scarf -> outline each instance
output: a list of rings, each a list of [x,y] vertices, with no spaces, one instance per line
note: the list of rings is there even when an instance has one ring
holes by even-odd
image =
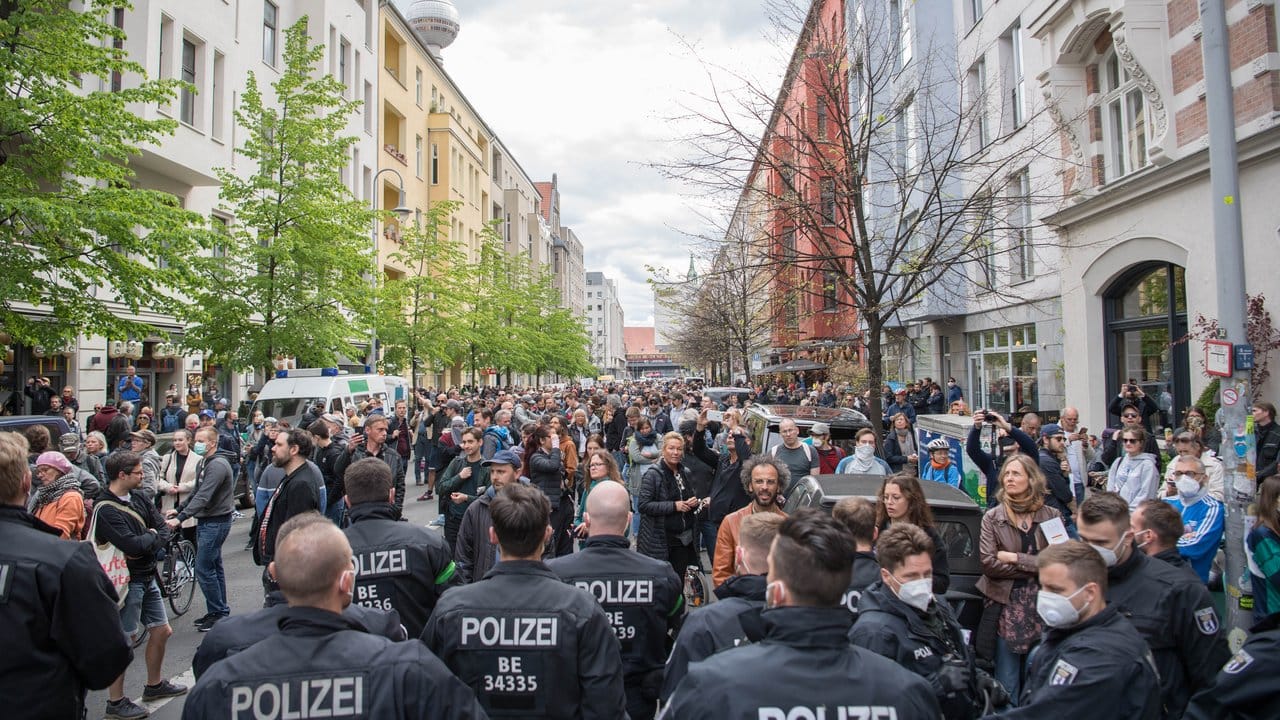
[[[44,507],[56,501],[68,492],[81,492],[79,479],[75,473],[69,473],[62,476],[55,481],[43,484],[36,488],[32,497],[32,503],[30,511],[34,514]]]
[[[1033,492],[1029,483],[1027,488],[1022,494],[1015,496],[1007,492],[1003,493],[1003,503],[1006,507],[1006,513],[1011,515],[1015,513],[1019,515],[1031,515],[1040,510],[1044,505],[1044,496]]]
[[[643,433],[635,432],[635,438],[637,443],[637,447],[642,448],[648,446],[653,446],[657,444],[657,433],[652,431],[647,433]]]
[[[874,453],[864,461],[855,451],[853,455],[853,459],[848,463],[844,472],[855,474],[869,474],[878,470],[878,463]]]
[[[899,444],[901,452],[903,456],[908,456],[915,453],[915,440],[910,430],[902,431],[895,430],[895,434]]]
[[[936,462],[931,459],[930,464],[933,469],[940,471],[946,469],[950,465],[950,461],[945,461],[941,463]]]

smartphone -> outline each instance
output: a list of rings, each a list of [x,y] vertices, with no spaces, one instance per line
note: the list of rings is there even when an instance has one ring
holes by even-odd
[[[711,422],[723,422],[723,412],[716,410],[709,410],[707,413],[707,420]]]

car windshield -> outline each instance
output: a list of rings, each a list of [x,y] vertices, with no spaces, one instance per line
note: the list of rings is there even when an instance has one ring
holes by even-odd
[[[264,417],[273,417],[280,419],[300,417],[313,402],[324,402],[324,398],[304,398],[292,397],[284,398],[260,399],[253,404],[253,411],[262,413]]]

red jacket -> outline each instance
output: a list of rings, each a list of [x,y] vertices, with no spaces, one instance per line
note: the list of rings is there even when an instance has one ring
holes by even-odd
[[[101,432],[105,433],[109,424],[118,414],[118,409],[114,406],[105,406],[90,418],[89,425],[89,430]]]

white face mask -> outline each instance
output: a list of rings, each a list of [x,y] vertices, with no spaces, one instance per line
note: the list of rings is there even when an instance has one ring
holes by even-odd
[[[1037,612],[1048,626],[1056,628],[1070,627],[1079,621],[1079,612],[1070,601],[1085,588],[1081,587],[1074,593],[1068,596],[1064,596],[1042,590],[1037,593]]]
[[[927,610],[930,603],[933,599],[931,578],[925,578],[903,582],[891,574],[890,576],[899,584],[897,595],[903,602],[923,612]]]
[[[1178,474],[1175,478],[1175,484],[1177,491],[1181,498],[1186,499],[1191,499],[1197,496],[1201,490],[1201,486],[1194,476],[1187,474]]]
[[[1102,557],[1107,567],[1114,567],[1118,560],[1115,550],[1116,549],[1090,543],[1090,546],[1096,550]],[[1122,546],[1130,532],[1126,531],[1121,537],[1116,546],[1117,549]]]
[[[855,447],[855,454],[857,458],[863,461],[869,460],[874,456],[875,448],[869,445],[859,445]]]

